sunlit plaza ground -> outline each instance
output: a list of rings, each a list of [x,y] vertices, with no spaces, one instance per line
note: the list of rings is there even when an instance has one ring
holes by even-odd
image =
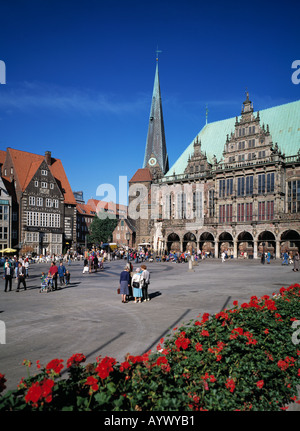
[[[1,273],[0,292],[0,319],[6,326],[6,344],[0,344],[0,373],[5,374],[7,389],[14,389],[27,372],[22,363],[24,359],[32,360],[31,375],[37,372],[35,363],[38,359],[42,365],[46,365],[51,359],[57,358],[67,360],[73,353],[83,353],[87,358],[87,362],[94,362],[99,355],[111,356],[122,362],[126,353],[140,354],[151,349],[155,350],[159,340],[182,323],[190,320],[205,312],[212,314],[232,305],[233,301],[246,302],[253,296],[271,295],[282,287],[300,281],[300,273],[292,271],[292,265],[282,266],[280,260],[274,260],[269,264],[262,265],[259,260],[229,260],[223,263],[218,259],[208,259],[201,262],[190,271],[188,264],[164,263],[147,263],[151,276],[151,283],[149,287],[151,301],[137,304],[132,301],[126,304],[121,303],[121,297],[116,293],[119,282],[119,275],[127,261],[120,260],[106,263],[103,271],[89,274],[82,274],[83,262],[74,262],[68,268],[71,273],[71,284],[57,291],[46,293],[40,293],[40,275],[50,267],[45,264],[31,264],[26,292],[22,289],[17,294],[14,278],[12,292],[4,292],[4,281]],[[133,262],[134,268],[139,265]]]

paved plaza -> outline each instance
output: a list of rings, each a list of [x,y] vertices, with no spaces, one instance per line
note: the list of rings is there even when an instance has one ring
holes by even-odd
[[[119,275],[126,262],[122,261],[106,262],[104,271],[90,274],[82,274],[83,262],[75,262],[68,266],[71,273],[71,284],[57,291],[46,293],[40,293],[40,274],[48,270],[49,264],[31,264],[30,269],[30,276],[27,280],[27,291],[22,289],[17,293],[15,279],[12,292],[4,292],[4,282],[1,272],[0,293],[0,320],[6,324],[6,344],[0,344],[0,372],[6,375],[8,389],[14,389],[27,372],[22,363],[25,358],[32,361],[31,375],[36,373],[36,359],[44,366],[52,359],[57,358],[67,360],[73,353],[83,353],[87,358],[87,362],[94,362],[98,355],[114,357],[121,362],[126,354],[140,354],[151,349],[155,349],[160,339],[180,324],[196,318],[201,312],[216,313],[226,307],[231,307],[234,300],[245,302],[253,295],[261,296],[265,294],[271,295],[282,287],[300,281],[300,274],[292,272],[292,266],[282,266],[279,260],[272,261],[270,265],[262,265],[259,260],[229,260],[224,263],[217,259],[208,259],[201,262],[190,272],[188,264],[162,263],[155,262],[147,264],[151,274],[151,283],[149,287],[151,301],[139,304],[132,301],[126,304],[121,303],[121,296],[116,294],[119,283]]]

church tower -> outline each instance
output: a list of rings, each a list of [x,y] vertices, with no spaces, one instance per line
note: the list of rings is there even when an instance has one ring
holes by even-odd
[[[158,64],[158,56],[156,59],[156,68],[151,107],[145,153],[143,168],[149,168],[151,172],[153,179],[162,177],[169,169],[168,157],[167,153],[165,135],[163,116],[161,95],[159,79]]]

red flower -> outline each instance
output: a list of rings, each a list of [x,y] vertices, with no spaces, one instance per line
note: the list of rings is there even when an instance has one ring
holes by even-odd
[[[261,389],[264,385],[264,381],[263,380],[259,380],[256,384],[259,389]]]
[[[202,330],[201,335],[203,336],[207,336],[208,337],[209,336],[209,332],[206,330]]]
[[[181,347],[184,350],[186,350],[191,342],[188,338],[184,338],[186,337],[180,335],[177,339],[176,338],[175,344],[179,350]],[[185,335],[185,333],[180,333],[183,334]]]
[[[34,407],[38,407],[38,401],[42,402],[44,401],[48,403],[52,401],[52,389],[54,385],[54,381],[50,379],[45,378],[43,381],[33,383],[31,387],[28,390],[26,395],[25,396],[25,400],[27,403],[31,402],[33,406]]]
[[[167,358],[165,356],[161,356],[157,359],[156,364],[157,365],[159,366],[161,364],[167,364],[168,362]]]
[[[107,357],[106,355],[106,357],[102,359],[96,367],[95,370],[98,375],[101,379],[104,379],[108,377],[111,371],[112,372],[113,370],[113,365],[117,364],[116,363],[116,360],[113,358]]]
[[[235,389],[235,383],[233,379],[229,378],[228,378],[225,384],[226,388],[230,390],[230,392],[232,392],[233,393]]]
[[[25,396],[25,400],[28,404],[30,402],[32,403],[34,407],[36,407],[38,406],[38,402],[40,399],[42,392],[41,387],[39,382],[36,382],[32,384],[32,385]]]
[[[127,361],[125,361],[121,363],[120,366],[120,370],[122,373],[125,369],[129,369],[131,366],[129,362]]]
[[[93,376],[88,376],[85,385],[91,386],[90,387],[90,391],[97,391],[99,388],[98,384],[98,380]]]
[[[202,345],[203,344],[197,343],[195,346],[196,351],[202,351],[203,350]]]
[[[288,368],[289,364],[283,360],[279,360],[277,363],[278,367],[283,371],[284,371]]]
[[[80,363],[85,362],[86,358],[82,353],[75,353],[77,354],[73,354],[67,361],[67,368],[70,368],[72,366],[78,366]]]
[[[46,371],[49,375],[50,374],[52,370],[55,374],[60,374],[60,372],[63,368],[63,360],[61,359],[54,359],[48,363],[46,367]]]

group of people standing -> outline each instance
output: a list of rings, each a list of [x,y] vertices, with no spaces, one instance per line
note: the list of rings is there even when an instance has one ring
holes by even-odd
[[[28,272],[29,264],[28,260],[19,259],[18,261],[15,257],[12,261],[7,258],[6,257],[4,265],[4,275],[3,277],[5,281],[5,292],[12,290],[12,280],[14,275],[17,280],[17,287],[16,291],[19,292],[21,283],[26,291],[27,288],[25,279],[29,276]]]
[[[120,293],[122,297],[122,303],[126,303],[132,298],[134,298],[134,303],[141,302],[149,301],[148,287],[150,283],[150,274],[148,270],[146,265],[142,264],[140,268],[137,268],[133,273],[133,268],[131,263],[127,263],[120,275]]]

